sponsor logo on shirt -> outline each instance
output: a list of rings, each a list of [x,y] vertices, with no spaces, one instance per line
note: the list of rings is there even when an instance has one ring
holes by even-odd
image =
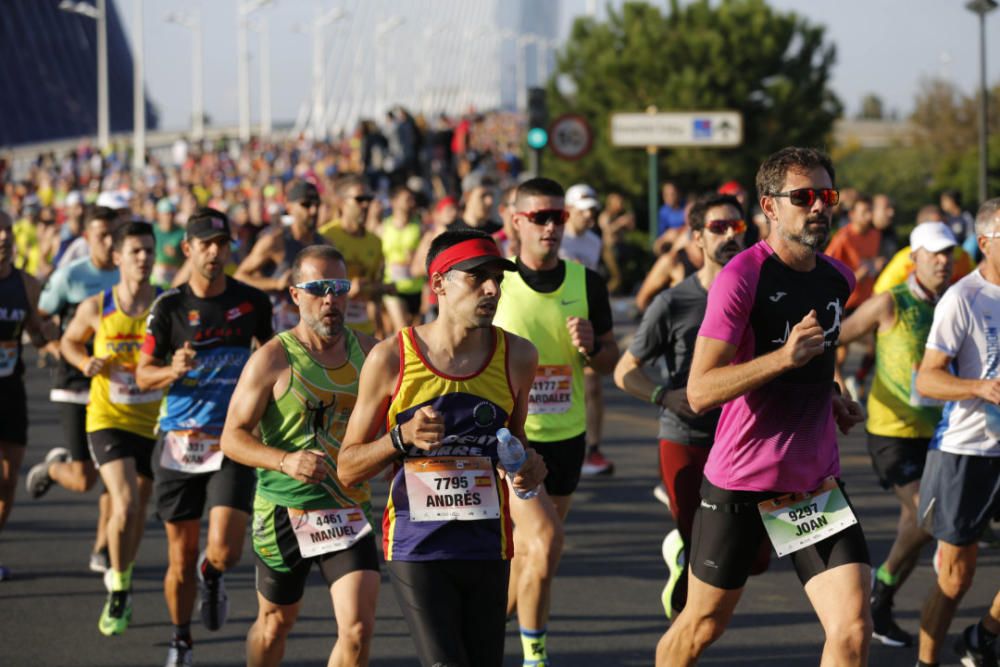
[[[232,321],[248,313],[252,312],[253,308],[249,302],[244,302],[227,311],[225,316],[227,322]]]
[[[188,310],[188,322],[189,326],[196,327],[200,325],[201,321],[199,312],[196,310]]]

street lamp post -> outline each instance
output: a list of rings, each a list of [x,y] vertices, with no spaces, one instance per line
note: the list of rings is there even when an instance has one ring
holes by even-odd
[[[252,29],[258,33],[260,53],[259,57],[260,91],[260,135],[265,138],[269,137],[272,131],[271,101],[269,32],[267,23],[260,21],[251,25]]]
[[[250,140],[250,114],[248,53],[247,48],[247,27],[248,18],[253,12],[270,3],[273,0],[243,0],[240,4],[238,10],[238,33],[237,37],[238,59],[238,73],[239,137],[242,143]]]
[[[179,25],[192,31],[192,139],[200,142],[204,136],[203,69],[202,23],[200,13],[189,15],[172,13],[165,16],[167,22]]]
[[[405,20],[403,16],[395,15],[389,17],[375,25],[375,43],[376,47],[375,60],[375,76],[374,117],[379,123],[387,110],[388,106],[387,100],[389,92],[387,84],[386,66],[384,61],[388,50],[384,42],[386,35],[403,24]]]
[[[139,176],[141,172],[145,167],[145,108],[144,85],[144,27],[143,0],[134,0],[135,26],[133,66],[133,148],[132,165],[135,176]]]
[[[978,194],[980,204],[988,199],[988,125],[987,121],[988,109],[988,96],[986,70],[986,41],[985,22],[986,14],[996,9],[999,4],[994,0],[972,0],[966,3],[965,7],[979,16],[980,36],[980,98],[979,121],[979,173]]]
[[[96,21],[97,39],[97,124],[98,148],[105,153],[110,147],[109,96],[107,48],[106,13],[106,0],[96,0],[96,7],[85,2],[69,0],[62,0],[57,7],[61,10],[85,16]]]

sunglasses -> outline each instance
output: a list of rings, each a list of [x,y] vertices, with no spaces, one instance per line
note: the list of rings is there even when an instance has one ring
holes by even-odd
[[[715,220],[706,221],[705,228],[712,233],[718,235],[725,234],[728,229],[732,229],[735,234],[739,234],[746,231],[746,222],[741,219],[717,219]]]
[[[365,194],[361,195],[357,195],[352,198],[358,203],[369,203],[374,200],[374,195]]]
[[[331,294],[334,296],[341,296],[345,295],[350,291],[352,284],[350,280],[342,279],[320,279],[301,283],[293,285],[296,289],[302,290],[313,296],[322,297]]]
[[[307,199],[309,200],[302,200],[298,202],[302,207],[307,209],[316,208],[320,206],[320,200]]]
[[[544,226],[550,223],[559,226],[565,224],[570,214],[564,209],[539,209],[539,210],[517,213],[526,218],[532,223],[540,226]]]
[[[826,188],[802,188],[784,192],[771,194],[772,197],[787,197],[794,206],[807,208],[812,207],[818,197],[828,208],[836,205],[839,201],[840,194],[838,190]]]

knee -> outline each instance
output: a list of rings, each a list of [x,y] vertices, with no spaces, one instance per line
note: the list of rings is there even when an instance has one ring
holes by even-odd
[[[871,619],[867,615],[862,618],[857,618],[850,622],[834,625],[827,631],[827,641],[832,643],[839,647],[839,652],[844,656],[850,656],[852,661],[858,659],[866,653],[866,648],[870,640],[872,629]]]
[[[213,567],[221,571],[226,571],[238,564],[242,554],[234,546],[226,544],[211,544],[207,550],[206,555]]]
[[[942,593],[947,597],[953,599],[960,599],[970,588],[973,580],[974,568],[968,566],[963,563],[956,563],[949,567],[941,567],[938,577],[938,585]]]
[[[184,544],[171,544],[168,553],[168,574],[181,582],[194,575],[198,557],[198,550],[196,542],[194,545]]]
[[[261,615],[258,624],[260,631],[259,637],[263,644],[269,647],[273,646],[285,640],[291,631],[295,619],[289,615],[279,611],[271,611]]]
[[[134,520],[138,515],[139,511],[137,499],[128,492],[112,502],[112,518],[122,523]]]
[[[543,526],[533,534],[527,542],[527,559],[533,568],[541,572],[543,577],[549,577],[553,576],[560,560],[564,541],[564,531],[560,522],[553,522]]]
[[[360,654],[365,647],[369,644],[373,636],[374,630],[374,620],[357,620],[350,623],[340,625],[338,628],[338,640],[344,648],[348,649],[351,654],[355,655]]]
[[[692,650],[693,655],[699,655],[709,646],[721,637],[726,628],[726,624],[721,618],[714,616],[703,616],[691,622],[688,628],[688,635]]]

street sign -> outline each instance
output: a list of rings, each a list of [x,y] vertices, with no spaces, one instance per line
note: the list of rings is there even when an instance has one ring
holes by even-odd
[[[567,160],[578,160],[584,156],[590,151],[593,141],[593,132],[588,122],[584,117],[574,114],[565,114],[556,119],[550,127],[551,150],[557,157]]]
[[[732,147],[742,144],[742,115],[735,111],[696,111],[690,112],[632,113],[612,113],[611,118],[611,144],[620,147]]]
[[[536,127],[529,130],[527,134],[527,142],[530,148],[537,150],[543,149],[546,145],[548,141],[548,135],[545,129],[538,127]]]

